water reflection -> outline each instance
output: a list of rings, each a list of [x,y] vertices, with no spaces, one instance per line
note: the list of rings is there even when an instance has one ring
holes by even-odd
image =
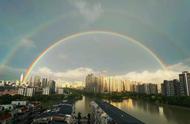
[[[148,112],[152,114],[158,114],[159,112],[159,107],[155,105],[146,103],[147,102],[141,101],[135,101],[133,102],[137,105],[135,106],[139,108],[139,109],[143,109],[144,112]]]
[[[124,100],[121,102],[115,102],[109,101],[111,104],[130,114],[135,117],[139,119],[147,124],[190,124],[190,109],[185,109],[180,107],[166,106],[160,106],[143,101],[138,100],[126,99],[128,100]],[[83,96],[83,99],[76,102],[75,104],[76,112],[81,112],[83,116],[88,114],[90,111],[90,105],[89,107],[90,102],[92,99],[88,97]]]
[[[163,109],[165,115],[168,120],[171,120],[177,122],[179,124],[190,124],[190,110],[188,109],[183,108],[173,107],[164,106]]]
[[[132,100],[130,99],[126,100],[125,99],[125,103],[124,101],[122,102],[111,102],[111,104],[118,107],[119,108],[124,108],[133,109],[134,104]]]
[[[115,102],[111,102],[111,104],[123,110],[139,119],[148,124],[185,124],[190,124],[190,109],[186,109],[178,107],[166,106],[164,106],[164,107],[149,103],[144,101],[138,100],[139,101],[130,99],[128,100],[122,100],[124,101],[119,103]],[[127,105],[130,104],[130,106]],[[131,109],[132,108],[134,109]]]
[[[81,112],[83,117],[86,116],[87,116],[88,113],[91,112],[90,106],[90,102],[93,100],[91,98],[83,96],[81,100],[77,100],[79,101],[75,102],[74,106],[75,108],[75,113]]]

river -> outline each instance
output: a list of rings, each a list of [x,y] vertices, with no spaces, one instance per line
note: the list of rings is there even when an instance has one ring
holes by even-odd
[[[129,99],[125,100],[121,101],[123,102],[109,102],[113,105],[124,111],[142,121],[146,123],[147,124],[190,124],[190,109],[183,108],[181,107],[169,106],[163,105],[165,106],[160,106],[144,101]],[[87,114],[91,112],[90,106],[90,102],[94,99],[88,97],[82,96],[84,97],[80,100],[76,101],[74,105],[75,107],[75,111],[76,113],[81,112],[82,114],[82,116],[86,116]]]

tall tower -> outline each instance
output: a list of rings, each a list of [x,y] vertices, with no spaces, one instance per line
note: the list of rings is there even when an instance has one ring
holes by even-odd
[[[20,77],[20,82],[22,83],[24,78],[24,74],[22,73]]]
[[[179,78],[181,84],[182,83],[185,94],[185,95],[190,96],[190,73],[186,71],[182,72],[182,74],[179,74]]]

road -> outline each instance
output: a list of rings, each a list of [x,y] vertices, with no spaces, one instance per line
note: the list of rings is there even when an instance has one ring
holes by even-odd
[[[144,124],[144,123],[134,117],[130,115],[125,112],[122,111],[116,107],[106,102],[101,101],[99,100],[94,101],[99,105],[99,107],[103,109],[117,124]]]

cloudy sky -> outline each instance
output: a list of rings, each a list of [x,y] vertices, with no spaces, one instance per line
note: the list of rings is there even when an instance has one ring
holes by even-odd
[[[172,1],[166,0],[105,0],[33,0],[29,1],[23,0],[0,0],[0,79],[19,79],[19,75],[26,70],[39,54],[45,49],[57,41],[73,34],[90,31],[103,31],[114,32],[134,39],[147,48],[145,49],[129,40],[110,34],[96,33],[88,34],[72,38],[56,46],[41,58],[32,71],[44,75],[50,75],[55,78],[60,78],[64,80],[83,80],[85,75],[89,73],[93,73],[116,76],[138,80],[157,82],[177,76],[178,73],[184,70],[189,70],[190,62],[190,23],[190,0],[174,0]],[[167,69],[164,71],[159,62],[146,49],[150,50],[163,62]]]

